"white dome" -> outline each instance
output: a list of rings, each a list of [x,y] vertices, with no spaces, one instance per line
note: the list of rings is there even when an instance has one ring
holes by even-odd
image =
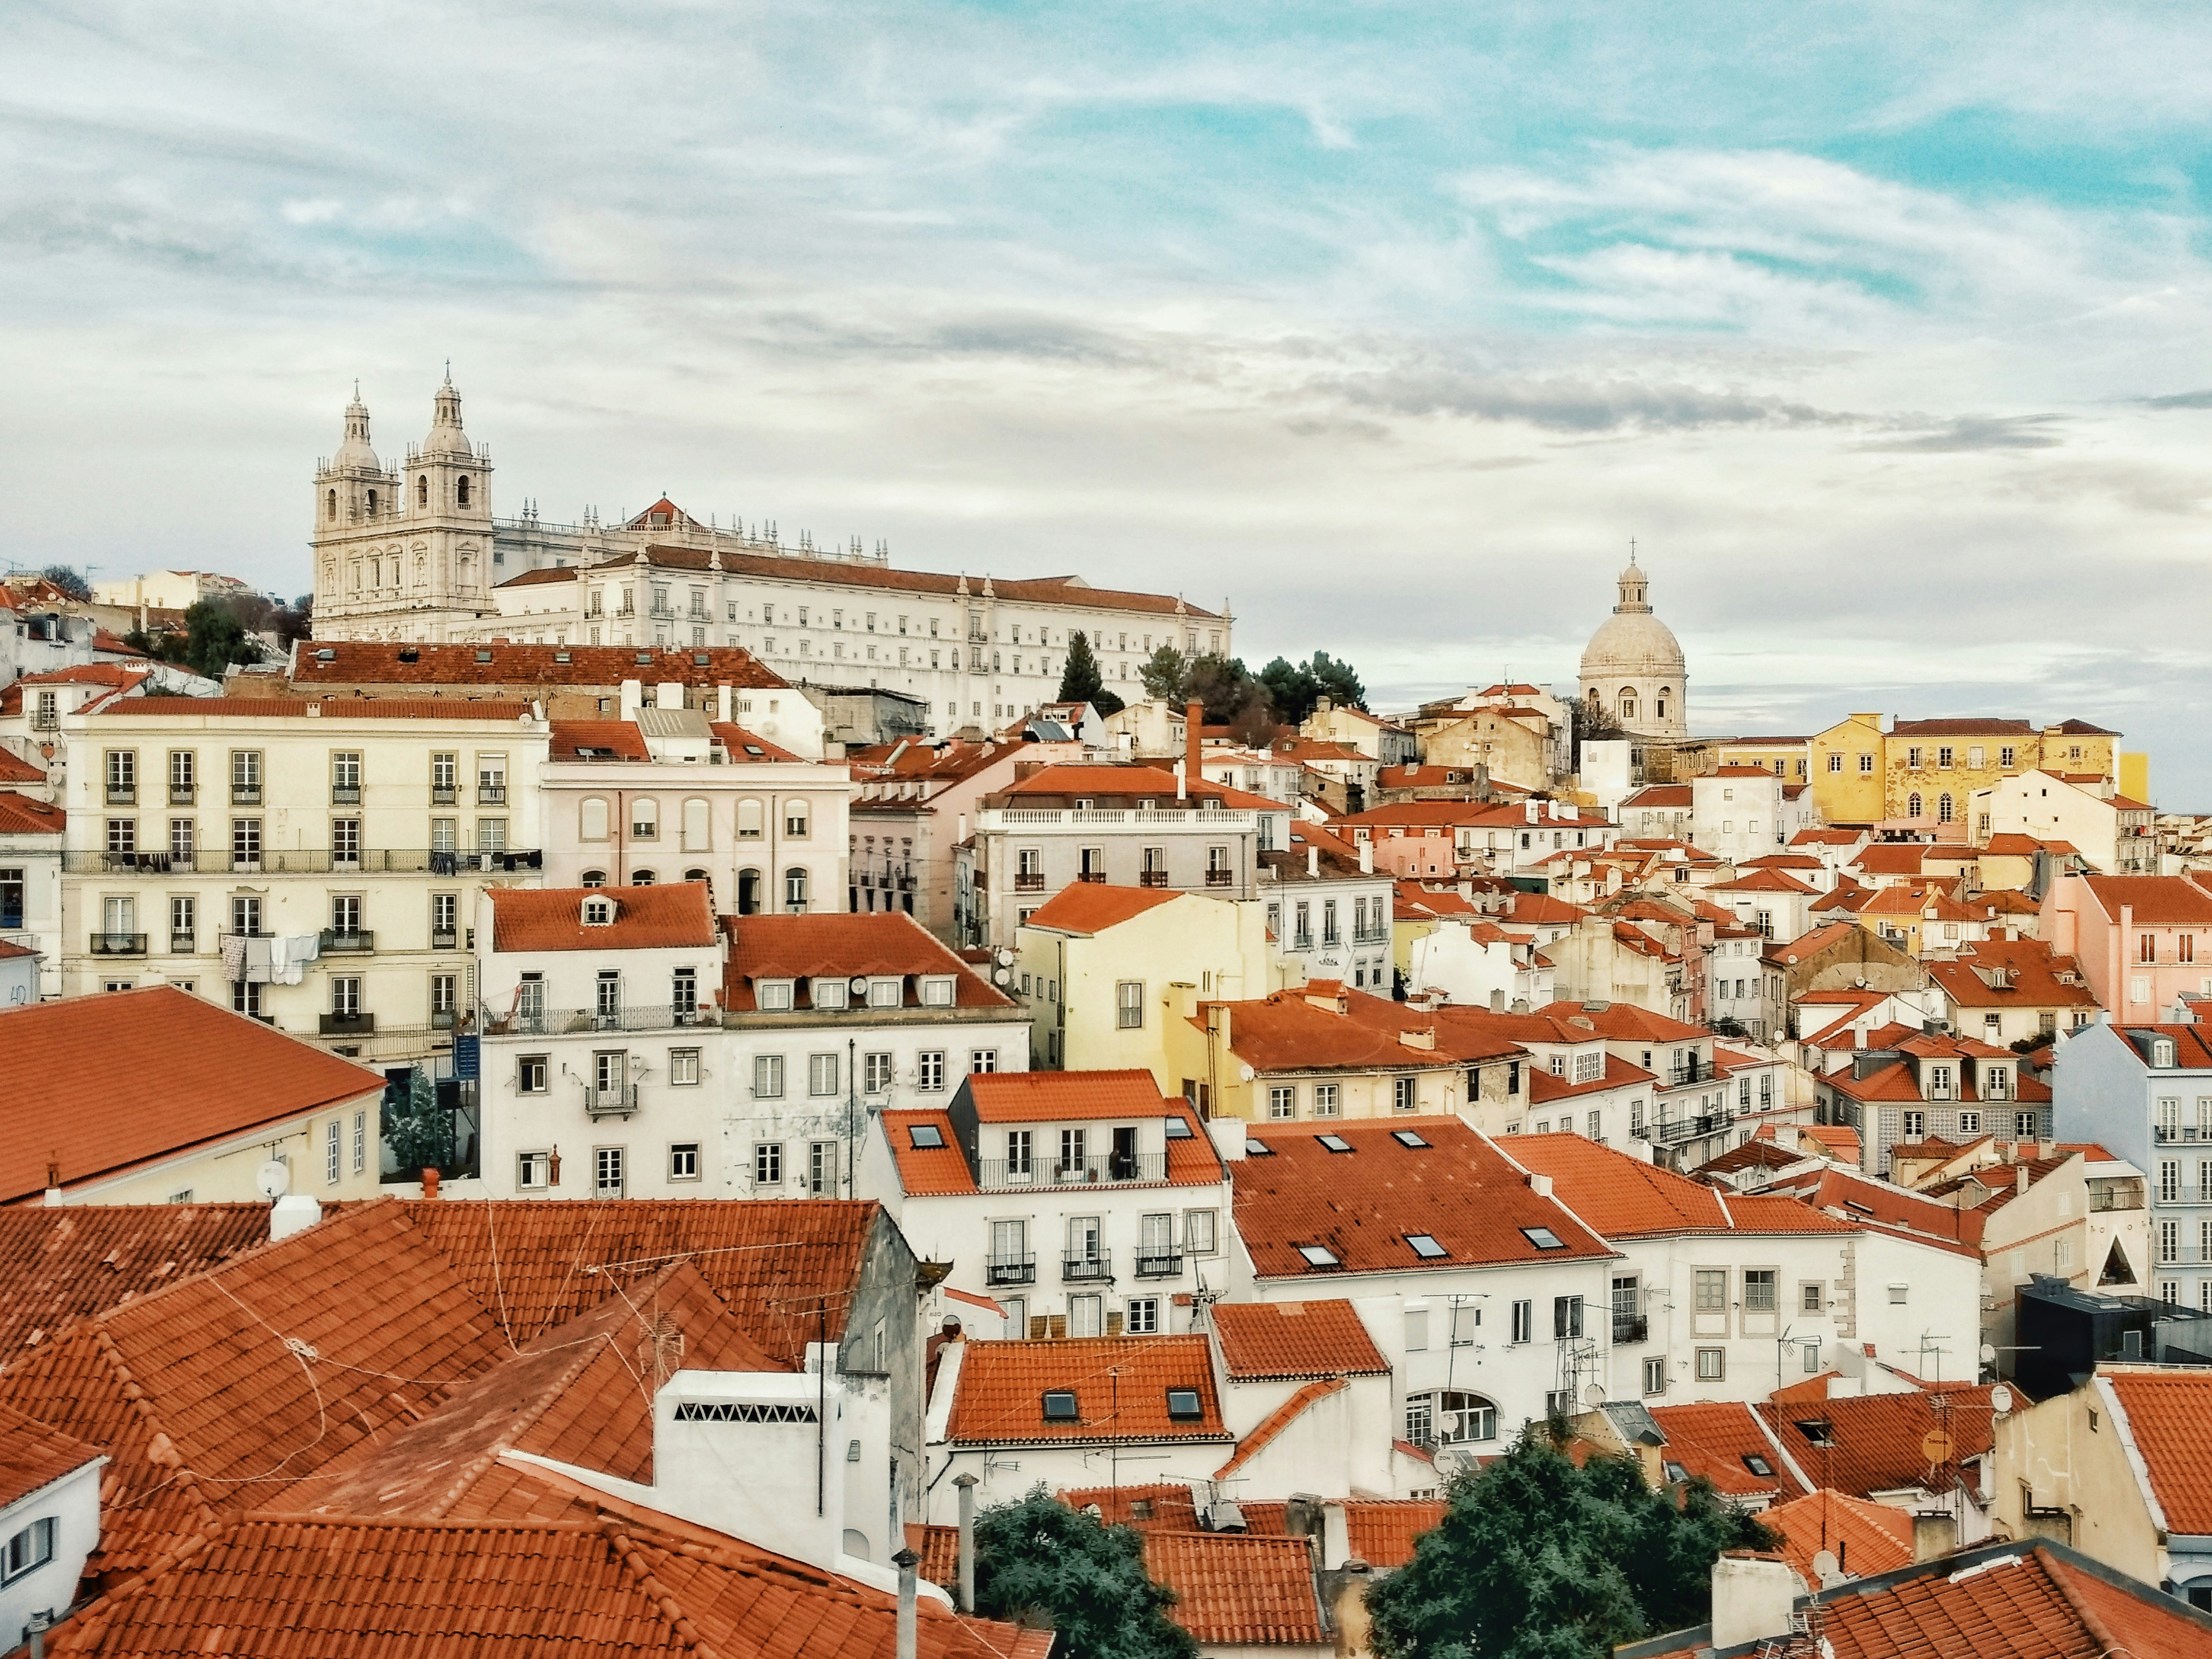
[[[443,457],[467,460],[475,459],[462,424],[459,395],[448,378],[439,390],[434,398],[434,423],[422,444],[421,453],[426,458]]]
[[[1648,610],[1638,612],[1615,611],[1594,633],[1581,659],[1580,677],[1585,681],[1652,678],[1681,680],[1686,670],[1680,646],[1669,628]]]
[[[381,471],[369,439],[369,412],[360,399],[356,386],[355,397],[345,410],[345,436],[332,458],[332,466],[345,468],[357,467],[374,471]]]

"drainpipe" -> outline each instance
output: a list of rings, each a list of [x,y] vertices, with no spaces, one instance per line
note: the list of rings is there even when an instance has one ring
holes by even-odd
[[[891,1558],[899,1571],[896,1646],[896,1659],[916,1659],[917,1642],[917,1576],[918,1555],[909,1548],[902,1548]]]
[[[958,1597],[960,1612],[972,1616],[975,1610],[975,1504],[974,1489],[979,1481],[972,1474],[963,1473],[954,1482],[958,1493]]]

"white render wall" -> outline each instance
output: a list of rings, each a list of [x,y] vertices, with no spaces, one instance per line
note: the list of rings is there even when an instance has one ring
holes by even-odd
[[[109,1460],[103,1455],[0,1510],[0,1543],[41,1519],[50,1517],[56,1522],[53,1558],[46,1564],[0,1587],[0,1641],[21,1642],[27,1620],[34,1612],[49,1611],[58,1619],[68,1611],[76,1596],[77,1583],[89,1554],[100,1543],[100,1474]]]

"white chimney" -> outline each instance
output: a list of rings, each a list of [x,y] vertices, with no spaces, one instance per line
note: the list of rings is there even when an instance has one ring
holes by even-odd
[[[1307,848],[1307,873],[1310,878],[1318,878],[1318,845],[1309,842]]]
[[[1358,845],[1359,869],[1363,874],[1373,874],[1373,850],[1371,842],[1364,841]]]
[[[1528,1186],[1534,1195],[1540,1198],[1549,1198],[1553,1192],[1553,1179],[1548,1174],[1530,1172],[1527,1178]]]
[[[1795,1602],[1803,1588],[1794,1568],[1779,1558],[1726,1553],[1715,1561],[1712,1571],[1711,1631],[1713,1649],[1722,1650],[1784,1636],[1790,1632]]]
[[[726,684],[722,684],[716,686],[716,720],[718,723],[728,724],[732,722],[732,687]]]
[[[301,1194],[288,1194],[277,1199],[272,1207],[270,1216],[270,1241],[276,1242],[311,1228],[320,1221],[322,1211],[319,1203],[311,1196]]]
[[[642,703],[642,685],[641,681],[635,679],[626,679],[620,683],[617,707],[620,718],[626,721],[633,720]]]

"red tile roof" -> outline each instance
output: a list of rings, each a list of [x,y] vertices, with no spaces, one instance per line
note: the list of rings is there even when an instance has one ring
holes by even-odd
[[[0,783],[35,783],[43,781],[47,775],[40,768],[3,748],[0,748]]]
[[[0,1405],[0,1511],[104,1455],[100,1449],[77,1439],[10,1407]]]
[[[2200,1535],[2212,1533],[2212,1372],[2184,1370],[2153,1370],[2106,1366],[2098,1374],[2118,1397],[2127,1415],[2129,1427],[2170,1532]]]
[[[1106,1524],[1180,1531],[1199,1530],[1192,1489],[1188,1484],[1162,1482],[1146,1485],[1065,1490],[1059,1494],[1061,1502],[1076,1510],[1095,1509]]]
[[[708,883],[694,882],[641,886],[562,889],[489,888],[494,913],[494,951],[509,953],[712,948],[719,938]],[[611,903],[613,920],[599,925],[585,922],[586,903]]]
[[[1818,1406],[1778,1407],[1769,1402],[1754,1408],[1797,1464],[1827,1486],[1860,1495],[1926,1486],[1932,1479],[1937,1490],[1948,1490],[1949,1473],[1931,1469],[1922,1443],[1930,1430],[1942,1425],[1952,1437],[1952,1466],[1990,1452],[1993,1443],[1990,1387],[1951,1386],[1942,1389],[1829,1399]],[[1805,1425],[1825,1420],[1833,1445],[1819,1446]]]
[[[1611,1040],[1680,1042],[1710,1039],[1711,1032],[1620,1000],[1601,1007],[1589,1002],[1558,1001],[1535,1010],[1536,1014],[1564,1021],[1586,1018],[1597,1035]]]
[[[948,1112],[941,1109],[884,1111],[879,1121],[897,1169],[902,1192],[908,1197],[971,1193],[977,1190]],[[917,1145],[915,1129],[935,1130],[938,1145],[933,1147]]]
[[[744,649],[726,647],[647,647],[538,645],[502,642],[480,645],[318,641],[301,643],[295,652],[291,683],[296,689],[387,684],[404,687],[616,686],[629,679],[652,684],[673,682],[693,687],[727,684],[738,688],[778,689],[788,684]]]
[[[349,720],[462,720],[481,721],[520,721],[531,716],[530,705],[520,702],[471,699],[336,697],[310,700],[251,696],[190,697],[150,696],[113,702],[97,711],[101,717],[134,720],[144,717],[178,717],[234,719],[306,718],[314,714],[325,721],[340,724]]]
[[[1840,1571],[1855,1577],[1863,1577],[1911,1565],[1913,1559],[1913,1517],[1907,1510],[1825,1489],[1768,1509],[1759,1516],[1761,1522],[1783,1535],[1782,1553],[1811,1590],[1821,1588],[1814,1567],[1814,1557],[1824,1550],[1836,1556]]]
[[[2035,728],[2024,720],[1978,717],[1953,717],[1893,721],[1890,736],[2015,736],[2033,735]]]
[[[616,759],[643,762],[651,757],[642,734],[632,720],[557,720],[551,722],[548,760],[557,763],[586,759]]]
[[[1144,1534],[1145,1561],[1149,1577],[1176,1591],[1177,1598],[1168,1616],[1206,1647],[1276,1644],[1326,1646],[1332,1641],[1319,1606],[1310,1547],[1305,1540],[1191,1532],[1176,1533],[1155,1530]]]
[[[1433,1070],[1517,1053],[1518,1042],[1486,1010],[1451,1007],[1425,1012],[1329,981],[1313,981],[1302,988],[1276,992],[1263,999],[1224,1004],[1203,1003],[1191,1024],[1206,1030],[1209,1010],[1225,1007],[1230,1018],[1230,1048],[1259,1072],[1324,1070]],[[1433,1047],[1418,1047],[1401,1041],[1408,1032],[1433,1037]],[[1334,1000],[1329,1006],[1317,1006],[1315,998]]]
[[[1928,973],[1955,1005],[1988,1010],[2007,1007],[2095,1006],[2095,1000],[2083,981],[2075,957],[2057,956],[2046,942],[2024,939],[1982,941],[1963,950],[1957,959],[1928,963]],[[1994,987],[1976,969],[2001,970],[2008,983]],[[2071,982],[2062,981],[2061,974],[2070,975]]]
[[[264,1204],[127,1206],[0,1206],[0,1370],[16,1363],[19,1353],[51,1339],[66,1322],[126,1304],[268,1240],[270,1212]]]
[[[1387,1569],[1402,1565],[1412,1560],[1419,1536],[1441,1523],[1449,1506],[1440,1499],[1351,1499],[1343,1504],[1349,1557],[1366,1561],[1370,1567]]]
[[[1707,1478],[1722,1495],[1742,1499],[1764,1496],[1780,1500],[1800,1496],[1810,1488],[1778,1450],[1756,1413],[1747,1403],[1731,1402],[1652,1407],[1651,1415],[1665,1437],[1662,1458],[1679,1466],[1687,1476]],[[1771,1473],[1761,1475],[1746,1460],[1759,1459]]]
[[[155,987],[24,1006],[0,1013],[0,1094],[10,1105],[0,1126],[0,1204],[19,1201],[47,1188],[55,1172],[64,1189],[140,1167],[270,1124],[380,1092],[384,1077],[173,986]]]
[[[1915,876],[1920,874],[1924,860],[1935,848],[1931,843],[1914,842],[1875,842],[1862,848],[1850,861],[1850,865],[1869,874]]]
[[[1163,905],[1189,896],[1159,889],[1133,889],[1101,884],[1076,883],[1062,890],[1031,915],[1023,926],[1057,930],[1073,934],[1092,935]]]
[[[1225,1443],[1231,1439],[1221,1418],[1208,1345],[1203,1335],[979,1341],[966,1346],[946,1431],[947,1441],[957,1445],[1080,1443],[1174,1441]],[[1075,1394],[1078,1416],[1071,1421],[1048,1421],[1042,1399],[1048,1389]],[[1200,1414],[1192,1419],[1170,1418],[1166,1395],[1170,1389],[1195,1391]]]
[[[0,834],[64,834],[66,828],[66,813],[63,809],[12,791],[0,791]]]
[[[1215,1304],[1211,1315],[1227,1376],[1238,1380],[1280,1379],[1388,1374],[1389,1368],[1349,1300],[1331,1299],[1301,1302]]]
[[[1237,1224],[1260,1278],[1312,1279],[1336,1273],[1400,1273],[1550,1260],[1602,1259],[1614,1254],[1554,1199],[1537,1196],[1525,1176],[1490,1142],[1456,1118],[1411,1118],[1328,1125],[1309,1123],[1254,1126],[1245,1159],[1231,1164]],[[1424,1258],[1406,1242],[1410,1234],[1432,1237],[1444,1255]],[[1338,1267],[1309,1264],[1300,1246],[1325,1248],[1337,1258]],[[1349,1143],[1350,1153],[1333,1152],[1319,1144],[1321,1133]],[[1528,1236],[1534,1230],[1549,1230],[1561,1248],[1546,1249]],[[1395,1137],[1417,1134],[1426,1145],[1409,1148]],[[1255,1141],[1270,1151],[1252,1154]]]
[[[1580,1081],[1540,1068],[1532,1068],[1527,1075],[1531,1104],[1541,1106],[1621,1087],[1657,1081],[1655,1073],[1607,1053],[1602,1073],[1595,1078]]]
[[[980,1122],[1018,1122],[1105,1119],[1161,1118],[1172,1115],[1177,1104],[1163,1097],[1150,1072],[1141,1068],[1098,1071],[974,1073],[962,1080],[961,1089],[969,1096]]]
[[[750,916],[724,919],[730,935],[722,1006],[735,1012],[757,1012],[755,981],[763,979],[899,975],[905,980],[905,1007],[921,1006],[916,976],[953,975],[957,1007],[1013,1009],[1013,1001],[977,975],[909,915],[891,912]],[[807,990],[802,986],[794,1000],[803,1008]]]
[[[739,725],[710,720],[709,732],[724,745],[732,763],[799,763],[805,758]]]
[[[1157,801],[1164,810],[1174,810],[1177,805],[1177,780],[1170,771],[1149,764],[1061,763],[1047,765],[990,799],[994,802],[1027,803],[1035,796],[1114,799],[1127,798]],[[1189,780],[1182,790],[1188,801],[1207,802],[1217,807],[1289,812],[1289,805],[1252,795],[1207,780]]]
[[[1252,1429],[1237,1446],[1231,1456],[1215,1472],[1215,1480],[1225,1480],[1285,1431],[1293,1421],[1321,1400],[1346,1390],[1350,1386],[1342,1377],[1315,1380],[1302,1386]]]
[[[2089,876],[2079,878],[2109,919],[2118,921],[2123,906],[2130,907],[2135,925],[2212,925],[2212,894],[2181,876]]]

